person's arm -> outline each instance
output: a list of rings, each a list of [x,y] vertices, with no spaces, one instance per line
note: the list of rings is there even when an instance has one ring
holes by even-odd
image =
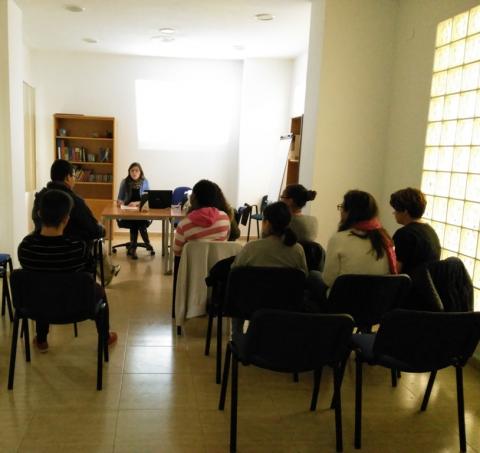
[[[394,233],[392,240],[393,240],[395,248],[395,252],[397,264],[397,272],[401,274],[404,264],[404,263],[408,261],[408,251],[411,250],[414,245],[410,243],[411,239],[407,231],[402,227]]]
[[[330,239],[327,246],[325,262],[324,270],[322,276],[324,283],[329,287],[331,287],[336,278],[339,276],[340,270],[340,264],[338,244],[338,239],[337,235],[333,235]]]
[[[41,195],[43,191],[36,193],[32,210],[32,220],[34,224],[34,231],[38,233],[41,229],[41,221],[39,215],[39,202]]]
[[[72,226],[73,233],[77,233],[80,238],[84,240],[91,240],[101,238],[105,235],[105,229],[102,225],[98,223],[92,212],[83,199],[77,196],[74,198],[74,206],[71,212],[69,224],[66,224]]]
[[[184,226],[186,221],[188,221],[189,220],[185,219],[181,221],[180,222],[175,231],[173,249],[175,256],[180,256],[182,252],[184,244],[185,244],[186,240],[184,234]]]

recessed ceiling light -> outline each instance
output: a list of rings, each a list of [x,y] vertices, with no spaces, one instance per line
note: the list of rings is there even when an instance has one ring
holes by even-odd
[[[171,35],[175,33],[177,31],[173,28],[168,27],[164,28],[160,28],[158,31],[163,34]]]
[[[85,10],[85,8],[77,5],[73,5],[74,4],[70,5],[66,5],[65,8],[65,9],[71,12],[77,13],[86,11]]]
[[[98,43],[98,40],[93,38],[83,38],[83,41],[87,43],[94,44]]]
[[[159,40],[159,41],[167,43],[168,42],[172,42],[176,39],[172,36],[164,35],[156,35],[158,36],[154,36],[150,39],[155,40]]]
[[[260,21],[270,21],[274,19],[275,17],[275,16],[269,13],[261,13],[255,15],[255,18]]]

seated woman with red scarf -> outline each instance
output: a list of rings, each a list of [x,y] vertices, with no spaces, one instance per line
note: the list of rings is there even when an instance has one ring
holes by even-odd
[[[327,246],[325,265],[322,277],[309,275],[309,286],[311,298],[321,303],[325,301],[328,292],[337,277],[344,274],[361,274],[380,275],[397,273],[395,253],[392,240],[378,220],[378,209],[377,204],[373,196],[367,192],[356,190],[351,190],[344,195],[343,202],[337,206],[340,212],[340,220],[338,230],[330,239]]]

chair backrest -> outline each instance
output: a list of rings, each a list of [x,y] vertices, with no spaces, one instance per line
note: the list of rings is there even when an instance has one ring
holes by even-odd
[[[368,275],[346,274],[338,277],[335,281],[330,292],[328,299],[328,303],[331,312],[340,313],[349,313],[354,319],[357,327],[363,331],[369,331],[371,326],[380,322],[383,315],[392,309],[400,307],[404,300],[408,295],[411,284],[410,278],[406,274],[394,275]]]
[[[312,241],[298,241],[303,247],[307,263],[308,270],[317,270],[321,272],[323,271],[325,262],[325,256],[326,254],[324,249],[319,243]]]
[[[451,312],[456,312],[473,311],[473,302],[474,298],[472,281],[461,259],[454,257],[450,257],[444,260],[428,263],[427,268],[436,290],[442,302],[444,311]]]
[[[225,315],[241,319],[250,319],[255,311],[262,308],[279,309],[293,311],[301,311],[305,281],[305,274],[298,269],[274,267],[254,267],[246,266],[231,269],[228,277],[224,310]]]
[[[348,315],[314,314],[261,309],[254,313],[245,337],[245,346],[240,357],[244,363],[252,363],[260,367],[282,372],[300,372],[318,369],[323,365],[336,363],[344,359],[349,351],[349,345],[355,321]]]
[[[243,207],[238,208],[238,212],[240,216],[238,221],[236,222],[239,224],[241,223],[242,225],[246,226],[248,222],[249,217],[252,211],[252,206],[250,205],[245,203]]]
[[[395,310],[384,315],[377,333],[373,351],[376,357],[386,356],[407,364],[411,370],[420,372],[440,369],[452,365],[464,365],[475,350],[480,338],[480,312],[460,313],[435,312],[407,310]]]
[[[263,214],[263,212],[266,207],[269,203],[268,199],[268,195],[264,195],[261,200],[260,207],[260,213]]]
[[[185,193],[191,189],[190,187],[182,186],[181,187],[177,187],[173,190],[172,195],[172,205],[177,205],[183,202],[184,201]]]
[[[205,314],[208,294],[205,279],[213,265],[221,260],[235,255],[241,250],[242,246],[239,242],[211,241],[188,241],[183,248],[177,274],[175,298],[175,312],[177,325],[181,325],[184,319]]]
[[[36,320],[42,320],[54,324],[65,324],[83,320],[94,317],[97,303],[95,296],[95,282],[91,274],[87,272],[53,273],[33,271],[29,271],[22,269],[13,270],[11,277],[12,298],[14,306],[20,316]]]

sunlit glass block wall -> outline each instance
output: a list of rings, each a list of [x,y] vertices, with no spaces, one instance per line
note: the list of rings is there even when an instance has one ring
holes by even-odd
[[[427,196],[428,202],[424,218],[428,220],[436,231],[442,245],[442,258],[457,256],[462,259],[473,280],[475,291],[475,309],[480,311],[480,242],[479,238],[480,216],[480,5],[468,11],[440,23],[437,28],[433,73],[423,169],[422,190]]]

